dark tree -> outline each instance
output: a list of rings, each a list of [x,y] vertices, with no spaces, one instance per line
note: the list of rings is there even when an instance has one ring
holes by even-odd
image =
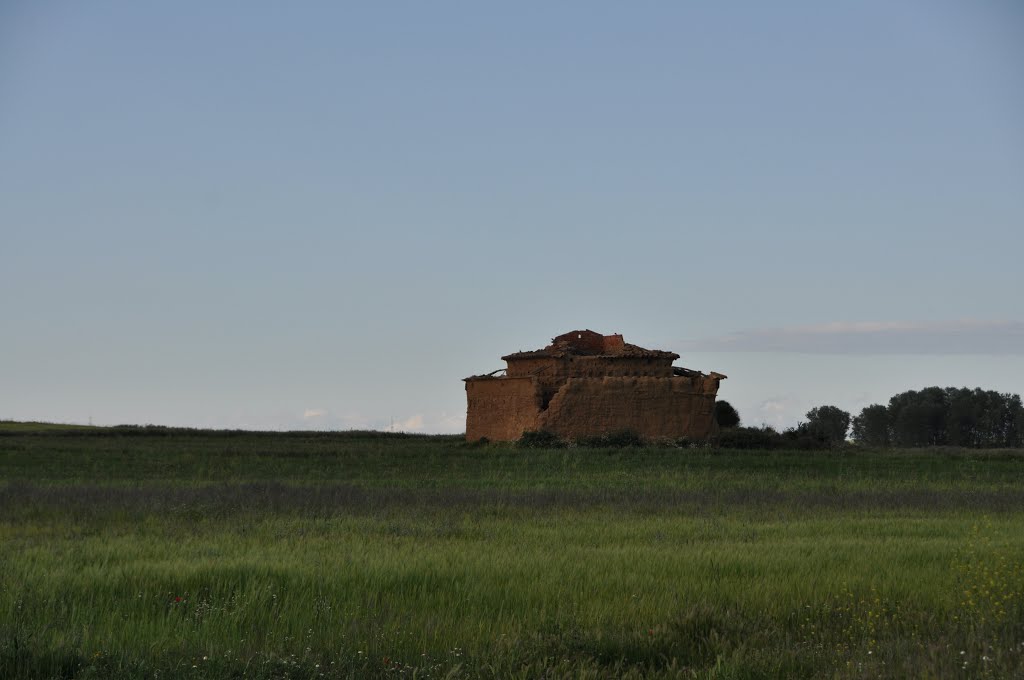
[[[1010,446],[1017,447],[1024,446],[1024,406],[1019,395],[1012,395],[1015,400],[1014,405],[1016,412],[1012,420],[1010,428]]]
[[[831,405],[827,405],[814,408],[807,412],[806,416],[808,421],[804,426],[809,434],[814,437],[830,444],[845,441],[850,422],[850,413]]]
[[[891,443],[907,447],[946,445],[981,448],[1022,446],[1022,407],[1019,395],[979,389],[929,387],[918,391],[909,391],[893,396],[889,403],[888,412]]]
[[[984,391],[977,388],[969,392],[965,390],[957,390],[957,394],[960,399],[969,400],[971,405],[970,412],[974,417],[973,427],[970,428],[973,443],[968,445],[980,447],[1016,447],[1021,445],[1021,432],[1019,428],[1019,421],[1022,408],[1020,395],[990,391]],[[953,405],[951,399],[951,411]]]
[[[740,416],[734,407],[728,401],[716,401],[714,407],[714,416],[717,423],[720,427],[725,428],[736,427],[740,425]]]
[[[890,443],[890,431],[888,410],[885,405],[874,404],[864,408],[858,416],[852,420],[852,438],[857,442],[866,446],[881,447],[888,447]]]
[[[892,427],[893,444],[909,447],[943,445],[947,444],[947,431],[948,395],[946,390],[938,387],[929,387],[919,391],[910,391],[896,395],[890,399],[888,410]]]
[[[946,414],[945,421],[946,443],[956,446],[971,447],[980,446],[985,435],[983,430],[987,429],[983,423],[987,409],[989,408],[987,396],[980,390],[972,391],[966,388],[946,388]]]

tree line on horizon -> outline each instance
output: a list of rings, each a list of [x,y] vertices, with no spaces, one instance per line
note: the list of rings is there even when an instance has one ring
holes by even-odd
[[[920,390],[910,390],[893,396],[887,405],[873,404],[863,408],[857,417],[835,406],[827,405],[812,408],[806,415],[807,420],[780,432],[766,425],[761,427],[741,427],[739,415],[727,401],[716,402],[715,416],[721,428],[720,445],[732,448],[830,448],[849,439],[858,444],[877,448],[947,446],[971,448],[1016,448],[1024,446],[1024,407],[1020,395],[976,388],[928,387]]]

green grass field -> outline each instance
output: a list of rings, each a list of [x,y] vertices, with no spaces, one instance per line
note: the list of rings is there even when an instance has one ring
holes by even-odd
[[[65,428],[0,422],[0,678],[669,677],[748,678],[773,677],[1024,677],[1024,452],[951,450],[804,452],[744,452],[662,448],[540,450],[468,445],[457,438],[348,433],[251,433],[129,428]]]

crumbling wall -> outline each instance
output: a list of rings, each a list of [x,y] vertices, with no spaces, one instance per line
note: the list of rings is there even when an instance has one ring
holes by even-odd
[[[715,432],[713,409],[719,381],[703,376],[670,378],[634,377],[570,378],[549,403],[548,409],[541,414],[534,429],[545,429],[565,438],[576,438],[590,435],[630,430],[647,439],[690,437],[697,439],[706,438]]]
[[[672,358],[594,355],[596,356],[570,355],[557,357],[521,358],[507,360],[507,375],[511,377],[536,376],[543,382],[553,382],[560,385],[570,377],[635,376],[671,377],[673,373]]]
[[[603,353],[614,353],[623,350],[625,345],[623,336],[620,334],[612,334],[614,335],[603,336]]]
[[[576,330],[553,338],[552,345],[567,344],[572,347],[584,351],[598,353],[604,351],[606,346],[605,336],[590,330]]]
[[[562,378],[575,377],[631,376],[672,377],[672,358],[632,357],[598,356],[570,356],[562,374]]]
[[[589,329],[559,335],[543,350],[521,351],[502,357],[507,363],[505,377],[475,376],[466,379],[468,404],[467,439],[515,440],[525,431],[545,429],[569,439],[628,429],[647,439],[684,437],[707,438],[717,431],[713,414],[715,398],[722,375],[713,373],[708,377],[696,371],[673,367],[672,362],[680,357],[673,352],[650,350],[625,343],[621,335],[604,336]]]
[[[555,389],[535,377],[475,378],[466,381],[468,405],[466,437],[470,442],[485,438],[494,441],[517,440],[525,431],[546,430],[568,439],[630,430],[647,439],[675,438],[686,437],[704,439],[717,433],[713,412],[719,381],[714,376],[695,375],[668,378],[644,376],[571,377]]]
[[[517,440],[524,431],[539,429],[537,422],[540,410],[540,389],[536,379],[528,377],[507,378],[476,378],[465,381],[468,401],[466,435],[468,441],[477,441],[483,437],[493,441]]]
[[[558,371],[557,367],[559,360],[553,357],[538,357],[534,358],[520,358],[507,360],[507,375],[510,377],[520,377],[534,375],[550,375]]]

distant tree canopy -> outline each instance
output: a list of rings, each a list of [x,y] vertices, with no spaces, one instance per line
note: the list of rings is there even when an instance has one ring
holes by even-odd
[[[740,417],[737,411],[729,402],[720,400],[715,402],[714,411],[715,420],[719,426],[723,428],[736,427],[740,425]]]
[[[852,426],[852,437],[856,442],[870,446],[879,447],[888,447],[890,443],[890,433],[887,407],[875,403],[864,408],[858,416],[853,419]]]
[[[799,427],[816,439],[830,444],[845,441],[850,422],[850,414],[836,406],[826,405],[813,408],[805,414],[808,422]]]
[[[914,447],[943,445],[980,448],[1017,447],[1024,445],[1024,406],[1019,395],[976,389],[928,387],[918,391],[909,391],[892,396],[887,407],[877,404],[865,407],[853,421],[853,438],[859,443],[872,446],[889,446]]]

